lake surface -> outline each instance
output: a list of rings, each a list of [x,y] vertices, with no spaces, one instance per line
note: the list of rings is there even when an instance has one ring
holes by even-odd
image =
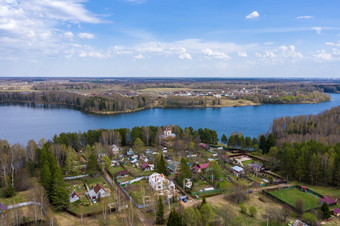
[[[237,107],[217,108],[210,108],[150,109],[134,113],[111,115],[96,115],[84,113],[76,110],[60,107],[55,107],[45,108],[41,106],[37,107],[33,107],[23,104],[0,104],[0,139],[6,139],[12,144],[19,142],[20,143],[26,145],[27,141],[31,139],[38,141],[42,138],[50,139],[56,134],[63,132],[71,132],[86,131],[90,129],[105,128],[109,129],[118,128],[131,128],[135,126],[145,126],[152,125],[159,126],[169,124],[178,125],[182,127],[187,127],[191,126],[196,129],[201,128],[208,128],[216,130],[220,137],[224,132],[228,137],[233,131],[241,132],[246,136],[257,137],[259,134],[268,132],[274,118],[285,116],[289,116],[313,114],[317,114],[333,107],[340,105],[340,94],[330,94],[333,101],[316,104],[310,104],[268,105]]]

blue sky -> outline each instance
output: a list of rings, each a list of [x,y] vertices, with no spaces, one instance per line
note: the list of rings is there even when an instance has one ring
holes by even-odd
[[[228,1],[224,0],[68,0],[0,0],[0,76],[81,76],[120,77],[129,76],[156,77],[160,76],[173,77],[297,77],[340,78],[340,1],[297,0],[263,0],[259,1],[249,0]]]

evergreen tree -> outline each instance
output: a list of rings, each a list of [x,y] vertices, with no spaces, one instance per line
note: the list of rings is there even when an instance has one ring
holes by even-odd
[[[51,185],[52,175],[50,169],[49,164],[46,159],[43,165],[41,170],[40,171],[40,182],[47,192],[49,195],[49,193],[51,190]]]
[[[54,174],[53,176],[50,200],[53,206],[54,205],[57,211],[66,209],[68,207],[69,203],[69,199],[65,186],[61,172],[62,171],[58,168]]]
[[[236,145],[236,139],[234,134],[230,135],[228,142],[228,146],[233,147]]]
[[[86,169],[87,173],[93,176],[95,174],[99,171],[99,166],[98,164],[96,155],[93,153],[91,153],[87,162],[87,167]]]
[[[224,144],[225,144],[229,141],[228,140],[225,134],[223,134],[221,138],[221,142]]]
[[[321,208],[322,214],[322,219],[327,219],[331,217],[331,212],[327,203],[324,202]]]
[[[168,218],[167,226],[181,226],[181,220],[179,216],[179,215],[175,209],[172,209],[169,215],[169,220]]]
[[[161,197],[159,197],[157,203],[156,221],[156,224],[163,224],[165,220],[164,217],[164,208],[163,201]]]
[[[267,142],[266,137],[262,134],[261,136],[260,134],[259,143],[259,148],[263,151],[261,152],[265,154],[266,152],[267,154]]]
[[[4,192],[5,197],[8,198],[13,197],[15,195],[15,191],[14,187],[12,183],[12,178],[10,175],[9,183],[7,187]]]
[[[163,154],[159,154],[156,158],[155,163],[155,172],[162,174],[167,175],[167,164],[164,158]]]

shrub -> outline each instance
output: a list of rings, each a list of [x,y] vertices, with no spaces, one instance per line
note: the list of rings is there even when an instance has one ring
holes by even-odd
[[[251,217],[255,217],[257,213],[257,209],[253,206],[250,206],[249,209],[249,213]]]
[[[247,209],[242,203],[240,206],[241,210],[239,211],[244,214],[247,214]]]

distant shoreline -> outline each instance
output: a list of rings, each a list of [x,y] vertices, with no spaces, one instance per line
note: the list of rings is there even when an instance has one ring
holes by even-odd
[[[0,102],[1,105],[5,104],[6,105],[13,105],[20,104],[29,105],[29,107],[53,108],[64,108],[76,110],[87,114],[102,115],[108,115],[125,114],[137,112],[150,109],[188,109],[201,108],[199,109],[208,108],[218,108],[241,107],[251,106],[272,105],[276,105],[299,104],[316,104],[325,102],[329,102],[328,101],[316,102],[305,101],[300,103],[253,103],[255,102],[240,100],[245,102],[226,105],[212,105],[202,106],[198,105],[194,106],[178,107],[173,107],[159,106],[140,108],[132,110],[120,111],[86,111],[72,105],[60,104],[54,103],[48,104],[27,102],[23,101],[5,102]]]

